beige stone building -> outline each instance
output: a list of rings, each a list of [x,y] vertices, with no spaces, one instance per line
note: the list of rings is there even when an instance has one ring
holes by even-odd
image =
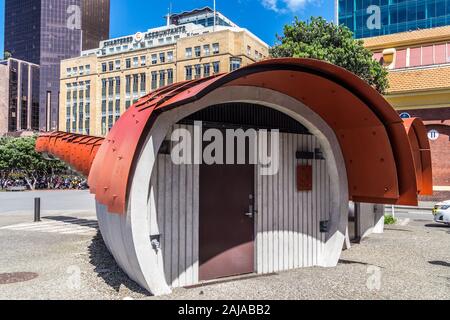
[[[81,57],[61,61],[61,84],[59,116],[59,130],[71,132],[102,136],[106,135],[120,115],[142,96],[158,88],[180,81],[193,79],[230,71],[266,58],[269,53],[269,46],[247,30],[239,27],[218,12],[214,23],[214,13],[209,7],[168,17],[167,26],[151,29],[143,33],[139,32],[134,35],[102,41],[98,50],[84,51]]]
[[[0,62],[0,136],[7,134],[14,134],[26,132],[39,131],[39,85],[40,67],[35,64],[13,58],[8,59]]]

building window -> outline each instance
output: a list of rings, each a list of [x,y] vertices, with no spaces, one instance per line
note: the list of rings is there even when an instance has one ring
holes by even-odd
[[[220,50],[219,49],[219,43],[214,43],[212,46],[213,50],[213,54],[218,54]]]
[[[127,100],[125,104],[126,111],[127,110],[128,110],[131,105],[131,101],[129,100]]]
[[[167,60],[168,62],[172,62],[173,60],[173,51],[169,51],[168,53],[167,51]]]
[[[155,71],[154,70],[151,74],[151,90],[153,90],[157,89],[157,72]]]
[[[168,69],[167,72],[167,83],[168,85],[173,84],[173,79],[174,81],[173,75],[174,77],[173,73],[173,69]]]
[[[195,65],[195,79],[197,79],[201,78],[201,70],[202,68],[200,64],[196,64],[198,65]]]
[[[165,63],[165,53],[164,52],[159,54],[160,62],[161,63]]]
[[[204,51],[204,55],[207,56],[211,55],[210,54],[210,45],[208,44],[203,46]]]
[[[128,75],[126,77],[126,95],[129,99],[130,96],[131,90],[131,77],[132,76]]]
[[[141,66],[145,66],[146,64],[146,56],[141,56],[140,58],[141,62]]]
[[[250,56],[251,56],[252,49],[251,46],[247,46],[247,55]]]
[[[106,92],[107,82],[106,84],[107,80],[106,79],[102,79],[102,98],[105,99],[106,97]]]
[[[113,78],[109,78],[108,81],[108,97],[111,98],[113,97],[114,91],[113,93],[114,87],[114,80]]]
[[[90,81],[87,81],[86,84],[85,94],[86,100],[87,101],[89,102],[90,100]]]
[[[119,96],[120,98],[120,90],[121,84],[120,77],[116,77],[115,80],[116,85],[115,88],[116,97]]]
[[[240,68],[241,66],[241,60],[242,62],[241,58],[230,58],[230,71],[234,71]]]
[[[114,69],[114,65],[112,61],[108,63],[108,69],[109,71],[113,71]]]
[[[220,62],[216,61],[218,62],[213,62],[213,73],[215,74],[220,73]]]
[[[106,63],[102,63],[102,72],[107,72],[107,64]]]
[[[139,65],[139,61],[138,57],[133,57],[133,67],[138,67]]]
[[[164,38],[160,38],[159,40],[158,38],[158,42],[160,45],[164,44]]]
[[[102,116],[105,116],[106,114],[106,100],[103,100],[102,103]]]
[[[191,58],[192,56],[192,48],[186,48],[185,55],[186,58]]]
[[[165,83],[165,79],[166,73],[165,75],[165,70],[160,70],[159,73],[159,86],[160,88],[165,86],[166,85]]]
[[[112,100],[108,102],[108,115],[112,116],[111,115],[113,114],[114,104],[113,100]]]
[[[115,68],[116,70],[120,70],[121,68],[121,61],[120,60],[116,60],[115,63]]]
[[[185,67],[186,71],[186,75],[185,76],[186,80],[191,80],[192,78],[192,66],[187,66]]]
[[[72,74],[72,69],[71,68],[67,68],[66,71],[67,76],[70,77]]]
[[[80,66],[79,69],[79,73],[80,75],[84,75],[84,66]]]
[[[138,96],[138,89],[139,77],[136,73],[136,75],[133,75],[133,96],[136,97]]]
[[[84,103],[82,102],[80,102],[79,107],[78,128],[78,132],[81,133],[83,132],[84,114]]]
[[[115,106],[115,121],[117,121],[119,119],[120,115],[120,99],[116,99]]]
[[[145,73],[141,73],[140,78],[141,78],[140,85],[141,96],[145,95],[146,93],[146,75]]]
[[[127,69],[131,68],[131,60],[132,59],[128,58],[126,60],[126,67]]]
[[[152,63],[153,65],[157,64],[157,54],[152,54],[151,57]]]
[[[195,57],[200,57],[201,55],[201,48],[200,46],[196,46],[194,49]]]
[[[203,73],[204,77],[209,77],[210,75],[210,65],[208,62],[206,65],[205,63],[203,67],[204,71]]]
[[[103,136],[106,135],[106,116],[103,116],[101,122],[101,133]]]

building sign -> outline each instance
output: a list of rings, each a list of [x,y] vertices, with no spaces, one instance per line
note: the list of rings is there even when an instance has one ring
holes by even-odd
[[[400,118],[405,119],[411,118],[411,116],[408,112],[404,112],[400,114]]]
[[[137,32],[134,37],[135,42],[140,42],[142,41],[144,36],[143,35],[141,32]]]
[[[428,136],[429,140],[432,140],[433,141],[438,139],[439,137],[439,132],[437,130],[431,129],[433,130],[428,131]]]
[[[120,45],[124,45],[129,44],[140,42],[144,39],[149,40],[155,39],[163,37],[178,35],[186,33],[186,26],[178,26],[162,29],[157,30],[153,29],[145,33],[138,32],[133,36],[128,36],[120,38],[109,40],[104,41],[101,43],[101,47],[104,48]]]

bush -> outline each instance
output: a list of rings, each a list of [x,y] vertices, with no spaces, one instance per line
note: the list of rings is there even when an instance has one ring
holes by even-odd
[[[385,215],[384,220],[385,225],[391,225],[396,223],[397,221],[398,220],[391,215]]]

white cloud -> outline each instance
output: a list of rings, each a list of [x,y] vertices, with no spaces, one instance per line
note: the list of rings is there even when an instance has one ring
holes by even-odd
[[[303,8],[306,4],[311,3],[320,4],[321,0],[262,0],[262,5],[266,8],[272,10],[276,12],[283,12],[290,11],[295,12]]]
[[[301,8],[305,5],[308,0],[283,0],[286,4],[288,8],[292,11],[295,11]]]
[[[277,0],[262,0],[262,3],[265,8],[278,12],[279,10],[277,6]]]

